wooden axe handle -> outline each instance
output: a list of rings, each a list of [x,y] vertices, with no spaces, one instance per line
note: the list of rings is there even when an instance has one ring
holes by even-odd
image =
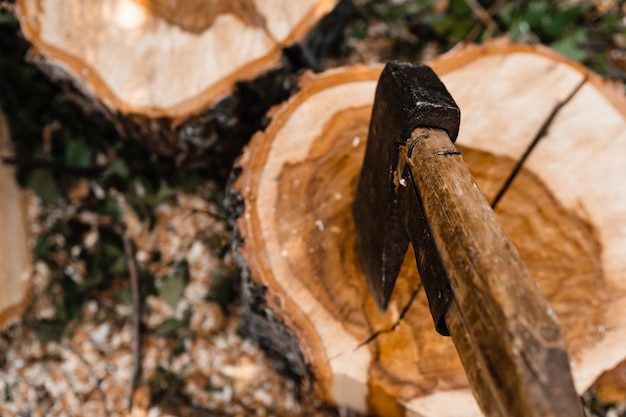
[[[399,195],[406,228],[413,244],[420,274],[426,273],[430,265],[438,263],[447,276],[440,278],[449,280],[452,295],[445,314],[445,320],[481,409],[489,416],[549,417],[584,416],[582,406],[572,382],[566,344],[554,314],[486,200],[476,185],[459,153],[444,130],[416,128],[407,144],[400,147],[397,182],[398,193],[410,193],[415,195]],[[435,245],[421,245],[429,240]]]

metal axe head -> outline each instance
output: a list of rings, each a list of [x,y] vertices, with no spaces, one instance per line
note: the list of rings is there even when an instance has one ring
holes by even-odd
[[[460,110],[437,75],[427,65],[393,62],[386,65],[378,81],[370,124],[366,151],[353,208],[357,237],[357,249],[362,267],[370,288],[380,310],[385,311],[392,293],[398,274],[409,244],[409,240],[399,208],[396,182],[403,173],[397,173],[399,148],[406,143],[415,128],[424,127],[441,129],[447,132],[451,140],[456,140],[460,122]]]

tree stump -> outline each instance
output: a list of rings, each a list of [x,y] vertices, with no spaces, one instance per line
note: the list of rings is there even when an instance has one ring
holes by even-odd
[[[409,249],[387,313],[382,317],[370,295],[356,257],[351,207],[363,158],[372,103],[381,66],[360,66],[338,69],[316,76],[308,74],[301,81],[301,92],[271,112],[272,123],[256,135],[239,160],[239,176],[233,185],[231,200],[236,216],[236,253],[243,270],[243,300],[248,312],[247,331],[272,355],[283,359],[284,368],[328,402],[379,415],[452,416],[480,416],[451,340],[437,335],[419,281],[412,249]],[[503,39],[483,45],[462,47],[430,63],[462,109],[461,128],[457,143],[479,187],[489,201],[560,320],[569,348],[576,388],[582,394],[602,371],[613,367],[626,357],[626,168],[626,101],[619,87],[543,47],[520,46]]]
[[[31,260],[24,209],[23,196],[15,180],[15,173],[13,168],[2,163],[0,159],[0,232],[0,289],[0,330],[20,316],[29,301],[31,285],[27,274],[31,266]],[[10,145],[8,125],[4,115],[0,112],[0,158],[8,152]]]
[[[240,115],[233,111],[236,104],[226,103],[214,114],[205,115],[190,123],[189,119],[208,109],[214,108],[221,100],[232,93],[237,82],[254,79],[283,65],[283,48],[296,44],[320,42],[320,38],[338,32],[325,28],[323,33],[313,30],[335,7],[339,0],[265,1],[243,0],[232,1],[224,0],[93,0],[62,2],[50,0],[17,0],[17,12],[23,33],[33,46],[33,60],[56,79],[68,79],[88,96],[87,107],[103,112],[124,136],[143,137],[159,153],[180,154],[181,149],[209,147],[220,127],[210,128],[214,118],[231,119]],[[259,117],[272,105],[284,98],[285,92],[269,92],[264,85],[265,105]]]

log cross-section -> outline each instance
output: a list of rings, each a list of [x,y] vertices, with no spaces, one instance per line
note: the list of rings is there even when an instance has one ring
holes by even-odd
[[[257,134],[239,161],[240,174],[233,187],[242,205],[236,224],[239,239],[237,256],[246,272],[243,294],[252,321],[266,324],[261,335],[251,325],[247,329],[275,354],[287,359],[287,369],[312,385],[316,393],[328,402],[383,416],[480,416],[452,342],[435,331],[411,250],[407,254],[386,315],[381,316],[368,290],[356,256],[352,204],[363,157],[375,87],[382,67],[364,66],[333,70],[319,76],[305,75],[298,94],[270,114],[272,121],[265,131]],[[502,40],[479,47],[460,48],[430,63],[461,108],[462,120],[457,144],[481,191],[490,202],[497,200],[495,212],[557,316],[568,344],[575,387],[582,394],[604,370],[612,368],[626,357],[626,190],[623,179],[626,175],[626,100],[618,87],[545,48],[514,45]]]
[[[235,82],[252,79],[281,65],[281,48],[301,41],[318,22],[336,6],[337,0],[260,1],[256,0],[177,0],[173,1],[157,0],[19,0],[16,6],[23,33],[53,70],[70,77],[79,87],[117,111],[155,117],[184,119],[209,107],[234,88]]]

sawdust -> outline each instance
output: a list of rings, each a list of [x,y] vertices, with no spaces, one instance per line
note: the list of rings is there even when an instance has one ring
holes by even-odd
[[[115,288],[96,294],[84,304],[78,316],[65,330],[60,340],[43,340],[41,330],[32,324],[36,320],[48,319],[54,316],[53,300],[47,292],[51,275],[43,262],[35,263],[33,270],[34,296],[24,320],[11,326],[0,337],[0,416],[132,416],[207,415],[283,415],[314,414],[313,405],[302,405],[296,397],[296,389],[291,381],[275,372],[259,349],[239,335],[241,311],[236,301],[227,311],[208,297],[212,287],[211,277],[217,274],[235,277],[234,267],[228,255],[222,256],[207,243],[212,236],[226,237],[228,232],[224,221],[205,214],[216,209],[201,198],[178,192],[173,200],[156,207],[154,227],[141,221],[129,207],[123,208],[128,229],[137,250],[138,265],[159,277],[170,275],[177,262],[188,262],[189,278],[178,301],[172,306],[160,296],[151,295],[145,298],[142,318],[141,363],[142,373],[130,413],[127,400],[133,369],[131,316],[133,312],[132,305],[117,300]],[[31,197],[29,208],[33,238],[52,220],[34,222],[40,214],[36,199]],[[189,315],[187,324],[168,334],[162,334],[164,322],[184,319],[185,314]],[[149,253],[158,247],[163,255],[158,262],[146,260],[140,253]],[[95,239],[87,233],[85,239]],[[46,216],[60,216],[58,212]]]

